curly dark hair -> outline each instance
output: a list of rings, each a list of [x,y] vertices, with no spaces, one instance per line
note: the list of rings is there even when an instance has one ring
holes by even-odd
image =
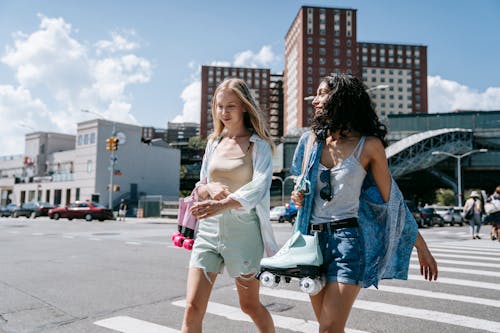
[[[329,89],[327,101],[324,108],[324,112],[315,115],[312,122],[312,129],[319,139],[325,140],[328,132],[332,133],[340,130],[340,135],[344,136],[345,132],[353,130],[361,133],[361,135],[378,137],[386,148],[387,144],[385,137],[387,133],[387,129],[385,125],[381,123],[375,111],[366,87],[359,78],[345,74],[332,74],[321,80],[328,85]]]

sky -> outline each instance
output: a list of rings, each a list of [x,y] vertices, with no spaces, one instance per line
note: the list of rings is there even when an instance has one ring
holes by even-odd
[[[167,128],[167,122],[199,121],[201,85],[200,80],[200,65],[223,65],[270,68],[273,73],[282,73],[284,66],[284,36],[301,6],[306,5],[357,9],[357,41],[427,45],[428,51],[428,87],[429,113],[447,112],[459,109],[478,110],[500,110],[500,0],[376,0],[326,1],[272,0],[232,1],[222,0],[143,1],[93,0],[79,1],[57,0],[0,0],[0,124],[0,156],[24,153],[24,135],[34,131],[45,131],[76,134],[76,123],[100,116],[112,120],[144,126]],[[82,109],[94,112],[85,114]]]

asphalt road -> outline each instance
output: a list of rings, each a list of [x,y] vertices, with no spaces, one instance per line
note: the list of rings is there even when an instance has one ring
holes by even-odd
[[[20,219],[1,218],[0,223],[0,332],[32,333],[102,333],[122,332],[131,333],[163,333],[178,332],[182,321],[185,284],[189,252],[172,246],[170,236],[176,226],[170,221],[156,219],[96,222],[38,219]],[[451,332],[455,333],[486,332],[500,332],[500,243],[488,240],[489,226],[482,227],[482,240],[469,240],[468,227],[440,227],[420,230],[440,263],[440,278],[438,283],[425,282],[418,274],[416,255],[412,256],[409,281],[383,281],[379,290],[371,289],[363,290],[353,308],[346,332]],[[298,290],[297,282],[275,289],[262,289],[262,301],[272,312],[278,332],[317,332],[317,325],[306,295]],[[257,332],[246,316],[240,313],[233,281],[224,274],[216,282],[205,321],[205,332]],[[290,224],[275,224],[274,228],[279,242],[283,244],[290,234]]]

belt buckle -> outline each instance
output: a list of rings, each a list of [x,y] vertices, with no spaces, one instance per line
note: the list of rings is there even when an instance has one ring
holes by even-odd
[[[313,231],[317,231],[321,232],[325,229],[324,228],[323,224],[312,224],[311,226],[311,230]]]

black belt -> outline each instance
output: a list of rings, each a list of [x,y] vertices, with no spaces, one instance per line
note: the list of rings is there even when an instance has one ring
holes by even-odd
[[[313,231],[328,231],[328,225],[330,228],[330,230],[334,230],[342,228],[345,228],[358,227],[358,219],[356,218],[347,218],[349,219],[345,219],[327,223],[315,224],[311,224],[310,226],[310,230]]]

